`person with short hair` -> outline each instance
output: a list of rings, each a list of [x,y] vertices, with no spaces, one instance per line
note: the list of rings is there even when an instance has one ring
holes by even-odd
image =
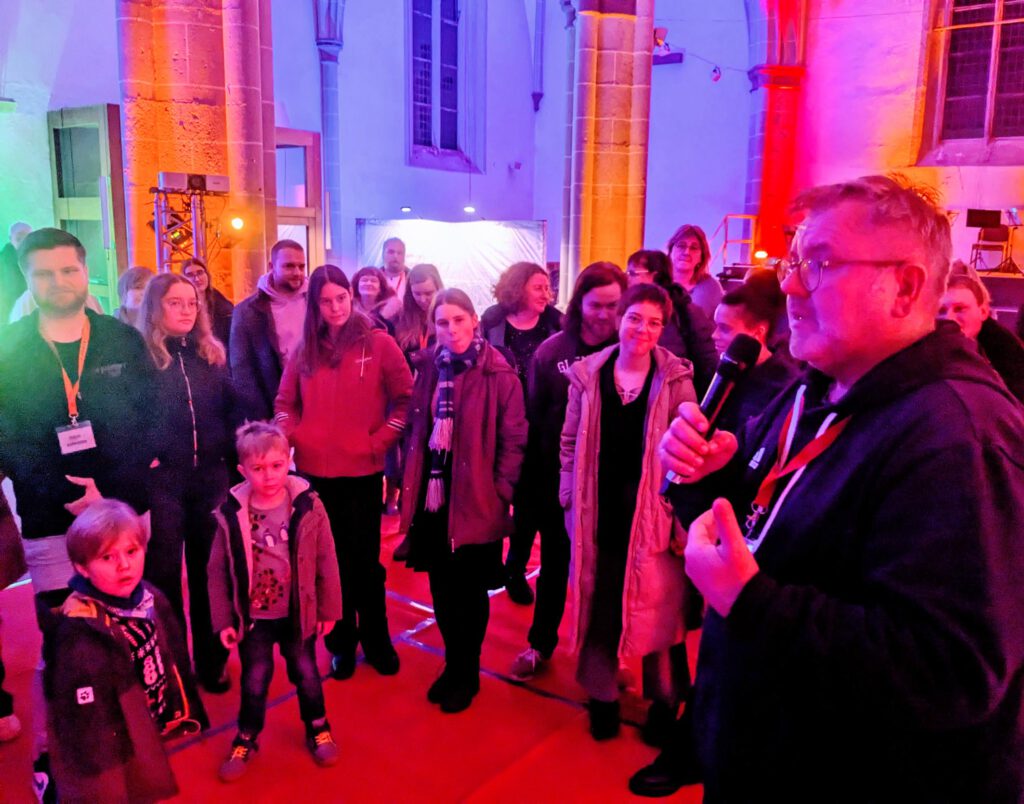
[[[227,348],[229,347],[231,324],[235,306],[217,289],[213,285],[209,270],[204,260],[195,257],[184,261],[181,265],[180,270],[181,274],[192,282],[199,292],[201,301],[206,308],[214,336]]]
[[[285,364],[301,339],[306,305],[307,284],[305,254],[300,243],[288,239],[278,241],[272,248],[267,272],[259,278],[256,292],[239,303],[233,311],[228,350],[232,376],[244,417],[250,420],[267,420],[273,417],[274,403]]]
[[[677,282],[691,297],[694,303],[700,307],[708,317],[712,316],[723,293],[722,285],[710,272],[711,252],[707,237],[702,228],[692,224],[684,224],[677,229],[669,239],[665,250],[671,262],[673,281]]]
[[[618,674],[621,658],[643,657],[644,695],[652,701],[642,733],[646,741],[658,745],[668,733],[689,680],[685,659],[685,614],[688,601],[680,541],[672,549],[674,522],[659,493],[662,477],[656,447],[681,403],[696,400],[690,366],[657,344],[672,307],[667,292],[654,284],[640,284],[626,290],[618,305],[618,342],[574,364],[569,373],[569,398],[561,435],[559,500],[564,509],[572,547],[573,647],[578,654],[577,680],[587,693],[591,735],[598,741],[617,736],[620,727]]]
[[[445,666],[426,694],[445,713],[457,713],[469,707],[480,689],[480,653],[489,617],[489,591],[503,585],[502,541],[512,528],[509,510],[520,473],[527,434],[522,385],[503,356],[476,333],[479,322],[472,303],[463,290],[449,288],[437,292],[429,315],[436,328],[437,346],[420,351],[414,359],[417,370],[411,410],[402,499],[401,529],[410,535],[409,567],[428,573],[435,616],[445,647]]]
[[[755,365],[739,378],[734,389],[725,402],[718,416],[717,427],[735,433],[749,419],[760,414],[777,394],[790,384],[799,375],[799,368],[786,350],[771,351],[768,344],[773,340],[775,324],[785,303],[777,278],[771,275],[774,284],[765,282],[759,277],[736,287],[724,294],[714,314],[715,329],[713,335],[715,346],[719,354],[724,354],[737,335],[742,334],[754,338],[761,346]]]
[[[997,322],[991,315],[991,296],[977,274],[965,267],[965,272],[950,276],[945,293],[941,299],[938,314],[939,320],[952,320],[959,326],[964,335],[976,344],[979,352],[999,375],[1016,398],[1024,403],[1024,344],[1008,329]]]
[[[617,342],[616,317],[619,303],[627,284],[622,269],[610,262],[597,262],[586,267],[579,275],[566,311],[564,329],[545,340],[534,354],[528,383],[527,414],[529,433],[520,487],[527,490],[518,496],[532,513],[527,519],[536,523],[540,536],[540,571],[536,583],[536,606],[528,637],[528,647],[514,659],[509,673],[518,680],[527,680],[543,669],[558,644],[558,631],[565,608],[570,558],[570,543],[563,510],[558,499],[560,463],[560,440],[569,393],[568,374],[575,363]],[[508,564],[516,560],[516,549],[526,554],[518,562],[524,567],[533,545],[533,534],[517,543],[518,530],[510,539]]]
[[[152,535],[146,562],[146,579],[166,594],[185,632],[186,624],[182,584],[183,553],[187,570],[189,619],[195,670],[200,683],[210,693],[225,693],[230,685],[226,670],[227,653],[211,627],[206,571],[215,528],[212,512],[225,498],[229,484],[229,459],[233,454],[233,433],[239,417],[223,344],[212,334],[208,307],[202,303],[198,288],[181,274],[162,273],[148,283],[139,313],[138,328],[142,334],[157,369],[155,388],[158,402],[153,412],[154,442],[158,464],[152,469],[150,490]]]
[[[39,607],[44,633],[44,686],[52,771],[60,801],[153,801],[171,797],[179,792],[162,740],[195,733],[210,726],[192,678],[185,641],[169,604],[160,591],[142,580],[148,533],[130,505],[110,498],[92,502],[72,523],[66,537],[67,554],[74,569],[70,596],[55,610]]]
[[[512,365],[520,379],[525,393],[533,355],[542,342],[562,328],[563,315],[553,305],[550,281],[547,271],[535,263],[517,262],[504,271],[493,289],[497,304],[485,311],[479,324],[483,338],[500,350]],[[530,514],[527,500],[516,499],[512,512],[516,519],[514,531],[510,539],[509,555],[506,559],[506,590],[510,600],[520,605],[529,605],[534,602],[534,594],[525,577],[526,567],[537,531],[537,523]]]
[[[1024,414],[1020,405],[960,332],[936,319],[949,268],[951,246],[949,218],[918,192],[888,177],[872,176],[808,190],[796,202],[804,216],[790,258],[774,263],[787,300],[793,357],[809,363],[809,371],[737,435],[719,429],[705,439],[708,423],[695,404],[684,404],[661,444],[662,467],[680,480],[669,492],[676,514],[689,529],[685,552],[687,573],[707,602],[692,708],[705,801],[797,800],[1018,801],[1024,791],[1024,738],[1020,715],[1024,701],[1024,597],[1020,592],[1024,556],[1018,545],[1024,524]]]
[[[138,311],[141,305],[144,292],[147,284],[155,275],[151,269],[143,266],[135,266],[125,271],[118,279],[118,293],[121,303],[113,315],[120,321],[132,327],[136,326]]]
[[[382,251],[383,266],[381,270],[386,282],[395,295],[401,298],[404,294],[408,273],[408,269],[405,264],[406,252],[406,245],[399,237],[390,237],[383,242]]]
[[[216,532],[208,570],[213,627],[226,649],[237,645],[242,666],[241,699],[237,734],[218,774],[223,782],[235,781],[244,774],[258,750],[258,740],[265,723],[267,696],[274,672],[274,647],[276,643],[286,664],[289,680],[295,685],[308,748],[318,766],[335,765],[340,753],[330,730],[316,658],[316,640],[342,613],[339,574],[330,524],[324,506],[308,481],[289,473],[289,442],[281,428],[269,422],[249,422],[238,428],[236,446],[243,483],[232,488],[229,497],[215,512]]]
[[[694,302],[685,288],[673,279],[671,263],[665,253],[655,250],[640,250],[629,256],[627,263],[627,276],[629,285],[652,283],[664,289],[672,300],[672,314],[666,323],[659,344],[677,356],[689,360],[693,366],[694,385],[698,395],[703,395],[709,386],[717,368],[718,358],[712,337],[713,325],[710,315]]]
[[[390,336],[353,307],[350,282],[341,270],[330,265],[317,268],[311,277],[302,341],[286,366],[275,405],[276,417],[295,448],[295,468],[310,480],[326,508],[334,534],[344,602],[343,616],[324,640],[332,655],[332,678],[346,680],[356,671],[356,647],[361,644],[366,661],[382,676],[398,673],[401,661],[391,642],[386,611],[385,570],[380,561],[384,456],[398,442],[405,426],[413,379],[401,349]]]

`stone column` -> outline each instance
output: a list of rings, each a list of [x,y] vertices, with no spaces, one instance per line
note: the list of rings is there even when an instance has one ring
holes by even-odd
[[[572,199],[567,278],[570,287],[581,268],[596,260],[609,260],[624,266],[628,253],[641,247],[643,241],[650,106],[654,0],[582,0],[578,3],[575,100],[575,129],[573,139]]]
[[[316,0],[316,41],[320,58],[321,92],[322,158],[324,185],[325,229],[325,247],[327,263],[341,264],[342,217],[341,212],[341,157],[339,58],[343,45],[343,26],[344,0]]]
[[[231,209],[240,213],[245,221],[244,229],[231,235],[236,241],[231,250],[231,277],[232,295],[237,299],[248,295],[265,266],[266,219],[264,201],[267,190],[264,160],[264,147],[261,50],[259,46],[260,36],[260,0],[223,0],[223,40],[228,169]]]
[[[227,175],[227,136],[224,114],[224,68],[220,0],[118,0],[117,15],[119,40],[121,105],[129,259],[132,264],[154,265],[156,258],[155,237],[148,224],[152,217],[152,197],[148,190],[157,184],[157,175],[160,171]]]
[[[758,248],[763,248],[772,256],[783,256],[788,248],[785,231],[789,218],[789,208],[793,199],[800,87],[805,73],[804,58],[806,27],[806,0],[770,0],[766,3],[747,1],[752,67],[748,73],[752,88],[746,207],[747,213],[758,215]]]

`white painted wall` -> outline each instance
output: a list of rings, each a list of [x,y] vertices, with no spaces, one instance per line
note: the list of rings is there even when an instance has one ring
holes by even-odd
[[[652,76],[652,98],[645,247],[663,249],[670,235],[684,222],[701,226],[710,238],[726,213],[744,212],[750,96],[748,38],[743,0],[716,0],[707,3],[688,0],[657,0],[655,25],[668,28],[667,40],[674,50],[685,49],[686,54],[683,64],[654,66]],[[718,83],[711,80],[711,71],[717,63],[723,73]],[[712,239],[713,251],[720,245],[720,240]]]
[[[52,109],[118,102],[118,76],[114,0],[4,0],[0,36],[0,95],[16,100],[16,112],[0,115],[0,243],[5,243],[9,224],[23,219],[36,228],[54,224],[46,112]]]
[[[466,173],[407,166],[407,113],[406,4],[397,0],[385,3],[348,3],[344,19],[344,48],[340,57],[342,133],[342,230],[340,234],[344,268],[351,271],[358,261],[354,224],[357,218],[391,219],[402,216],[400,206],[411,205],[414,217],[457,222],[481,217],[490,220],[528,220],[533,218],[534,124],[530,94],[531,42],[524,5],[518,1],[487,4],[487,72],[485,161],[482,173]],[[275,96],[279,125],[319,131],[319,78],[311,3],[298,4],[291,0],[274,0]],[[467,215],[462,208],[471,201],[477,210],[476,216]],[[518,161],[520,169],[509,167]]]

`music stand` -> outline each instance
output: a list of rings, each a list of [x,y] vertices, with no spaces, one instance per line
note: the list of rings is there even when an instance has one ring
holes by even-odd
[[[1012,207],[1006,210],[1008,235],[1005,259],[995,268],[995,272],[1024,274],[1021,268],[1015,261],[1013,257],[1013,247],[1015,231],[1022,225],[1020,214],[1017,207]]]

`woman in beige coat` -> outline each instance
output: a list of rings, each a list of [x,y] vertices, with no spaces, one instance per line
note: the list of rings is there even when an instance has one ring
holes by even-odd
[[[578,362],[570,372],[570,398],[562,434],[560,500],[566,511],[567,528],[572,542],[571,586],[575,605],[573,644],[579,652],[577,678],[589,696],[590,730],[595,739],[607,739],[618,734],[619,714],[617,675],[620,657],[643,656],[644,696],[653,700],[644,737],[655,743],[665,737],[686,686],[685,649],[674,651],[670,662],[670,648],[683,645],[686,584],[682,558],[670,549],[675,527],[671,509],[658,493],[662,477],[656,447],[682,401],[696,401],[690,365],[656,344],[672,307],[664,290],[651,284],[629,288],[619,306],[619,343]]]

